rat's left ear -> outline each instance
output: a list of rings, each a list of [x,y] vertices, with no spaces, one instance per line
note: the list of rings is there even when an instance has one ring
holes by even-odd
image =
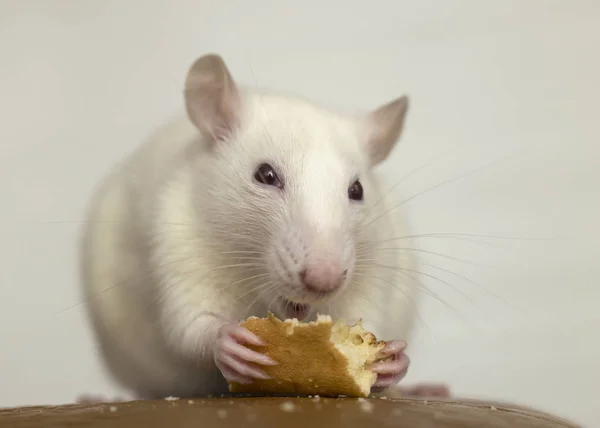
[[[194,125],[213,143],[229,139],[239,124],[240,98],[238,89],[222,57],[217,54],[207,54],[197,59],[191,66],[186,79],[184,94],[188,116]]]
[[[371,161],[371,165],[375,165],[386,159],[399,139],[402,132],[409,103],[408,97],[404,95],[378,108],[370,113],[365,117],[367,134],[364,142],[366,150]]]

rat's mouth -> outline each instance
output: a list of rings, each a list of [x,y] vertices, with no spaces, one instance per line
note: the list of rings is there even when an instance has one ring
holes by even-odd
[[[284,313],[286,318],[296,318],[300,321],[304,320],[308,315],[311,309],[309,304],[301,303],[294,302],[286,299],[282,299],[282,305]]]

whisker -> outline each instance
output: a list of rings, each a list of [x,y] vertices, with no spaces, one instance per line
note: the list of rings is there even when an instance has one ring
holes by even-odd
[[[491,269],[497,269],[497,266],[491,266],[477,263],[468,261],[450,256],[446,254],[427,250],[415,248],[405,247],[398,247],[394,248],[377,248],[370,250],[374,252],[381,251],[396,251],[400,250],[407,251],[420,252],[424,253],[438,256],[447,259],[473,266],[490,268]],[[357,251],[357,255],[362,254]]]
[[[272,281],[268,281],[254,290],[258,291],[254,299],[247,307],[247,311],[250,312],[254,305],[263,297],[273,292],[277,287],[277,283]],[[274,300],[270,303],[272,304]],[[270,309],[270,304],[268,310]]]
[[[358,307],[361,314],[362,314],[361,319],[370,318],[370,312],[366,310],[362,305],[363,301],[367,301],[367,303],[371,303],[377,306],[371,298],[367,300],[367,296],[365,294],[359,293],[356,286],[353,285],[357,284],[353,280],[348,288],[347,292],[343,294],[344,302],[346,305],[349,300]],[[331,311],[331,302],[327,306]],[[350,320],[345,319],[346,322]],[[350,293],[350,295],[347,294]]]
[[[406,299],[407,302],[412,308],[413,313],[422,324],[431,332],[432,336],[434,335],[429,327],[424,321],[420,315],[417,307],[414,301],[414,299],[409,296],[402,290],[400,290]],[[378,279],[382,281],[387,282],[395,288],[397,287],[395,285],[383,279],[378,277],[374,277],[374,279]],[[369,275],[359,273],[359,276],[369,277]],[[358,274],[355,271],[354,275]],[[362,308],[360,309],[366,313]],[[426,289],[424,293],[427,293]]]
[[[476,244],[483,245],[496,248],[504,248],[494,244],[487,242],[482,242],[477,240],[470,236],[464,236],[460,234],[453,234],[449,233],[445,234],[431,233],[426,233],[424,234],[418,234],[408,235],[385,239],[357,245],[357,248],[368,248],[372,246],[377,245],[388,242],[416,239],[423,238],[432,238],[451,239],[461,241],[471,242]],[[485,238],[483,235],[479,238]]]
[[[245,260],[249,260],[264,261],[264,256],[254,256],[248,255],[250,256],[246,256],[240,255],[242,256],[229,256],[228,259],[231,260],[238,260],[242,261]]]
[[[496,165],[516,156],[516,152],[515,154],[508,155],[495,161],[468,171],[450,179],[446,180],[431,187],[423,191],[417,193],[403,200],[403,201],[387,210],[364,225],[364,227],[368,226],[385,215],[397,208],[403,205],[416,198],[445,185],[450,184],[456,182],[473,174]]]
[[[514,237],[508,236],[488,235],[465,233],[441,232],[432,232],[434,233],[429,233],[413,235],[411,236],[442,236],[447,235],[456,236],[471,237],[491,239],[500,240],[517,240],[534,241],[561,240],[565,238],[553,237]]]
[[[275,301],[280,298],[279,294],[276,292],[273,293],[274,296],[270,303],[269,303],[268,307],[268,311],[271,312],[272,312],[272,309],[271,309]],[[277,291],[277,289],[275,285],[272,289],[272,290]]]
[[[472,280],[467,277],[447,269],[418,260],[418,264],[420,265],[432,268],[452,275],[460,278],[474,285],[479,287],[494,297],[500,300],[506,304],[510,306],[508,302],[499,296],[495,294],[480,284]],[[356,261],[358,262],[379,262],[380,259],[371,258],[373,259],[362,259]],[[377,264],[379,266],[392,269],[397,269],[393,266]]]
[[[460,311],[451,305],[444,301],[440,299],[436,298],[436,300],[437,300],[452,311],[458,319],[466,325],[469,325],[460,314]],[[403,275],[420,285],[421,286],[416,288],[418,289],[417,290],[423,291],[422,287],[424,287],[424,284],[419,280],[413,276],[405,272],[397,272],[402,275]]]
[[[361,293],[359,287],[358,289],[358,286],[356,290],[353,290],[359,297],[375,306],[376,309],[380,311],[384,311],[383,310],[379,304],[377,303],[372,299],[365,293]]]
[[[155,266],[142,273],[137,273],[117,283],[99,291],[91,294],[84,299],[59,311],[54,314],[56,316],[100,296],[107,292],[115,289],[126,284],[134,279],[145,278],[155,274],[158,270],[177,263],[183,263],[195,260],[195,257],[190,256],[185,258],[173,260]],[[206,271],[206,276],[214,271],[237,267],[261,267],[265,264],[257,263],[240,263],[238,264],[223,265]],[[196,273],[200,268],[196,269],[187,273]]]
[[[361,276],[369,278],[369,279],[374,278],[384,282],[390,285],[394,288],[400,291],[406,298],[410,300],[410,298],[404,291],[397,287],[397,285],[383,278],[376,276],[368,274],[361,273],[356,271],[354,274],[356,276]],[[442,302],[438,296],[427,288],[423,288],[419,290],[429,296],[438,300]],[[405,274],[403,271],[398,273]],[[421,286],[425,287],[422,283]]]
[[[239,284],[244,284],[249,281],[252,281],[259,278],[263,278],[270,275],[267,273],[260,273],[260,274],[249,276],[225,285],[219,288],[220,291],[224,292]],[[236,299],[241,299],[242,297],[246,295],[245,293],[244,295],[236,297],[238,298]]]
[[[257,290],[260,290],[263,286],[264,288],[264,283],[262,283],[262,284],[256,287],[252,288],[248,290],[244,293],[242,295],[238,296],[237,300],[241,300],[244,297],[253,292]],[[265,275],[260,275],[260,277],[268,276],[268,274],[263,274]],[[274,282],[272,281],[268,281],[267,284]]]
[[[40,224],[123,224],[129,220],[58,220],[56,221],[41,221]],[[191,224],[181,223],[176,223],[157,221],[157,224],[165,225],[180,226],[191,226]]]
[[[390,195],[393,190],[397,189],[397,187],[419,171],[445,156],[456,148],[451,148],[444,152],[443,152],[417,167],[413,169],[392,186],[379,198],[376,201],[366,212],[364,217],[358,224],[359,228],[362,224],[362,223],[386,197]]]
[[[500,296],[494,293],[487,288],[463,275],[457,273],[447,269],[442,268],[438,266],[430,264],[423,262],[419,262],[419,264],[435,269],[436,269],[449,274],[460,278],[482,289],[489,294],[499,300],[505,304],[518,312],[523,316],[528,317],[525,313],[518,308],[512,305],[506,300]]]
[[[476,308],[480,311],[481,310],[470,297],[463,292],[459,290],[456,286],[433,275],[428,274],[424,272],[412,269],[399,267],[395,267],[376,263],[373,265],[389,269],[399,272],[401,271],[410,272],[428,277],[444,284],[451,288],[472,304]]]

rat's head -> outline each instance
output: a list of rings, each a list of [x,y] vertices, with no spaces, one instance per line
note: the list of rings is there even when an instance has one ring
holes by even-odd
[[[264,303],[281,316],[303,318],[311,306],[326,304],[350,284],[354,273],[356,246],[368,238],[361,230],[361,221],[377,198],[375,185],[372,181],[371,168],[386,158],[399,138],[407,108],[407,97],[401,97],[369,113],[360,115],[342,115],[298,99],[242,90],[234,82],[222,59],[216,55],[207,55],[197,60],[190,70],[186,84],[186,104],[189,117],[209,143],[208,153],[202,156],[196,168],[204,187],[196,193],[219,250],[231,254],[231,264],[247,266],[247,281],[239,283],[242,294],[254,289]]]

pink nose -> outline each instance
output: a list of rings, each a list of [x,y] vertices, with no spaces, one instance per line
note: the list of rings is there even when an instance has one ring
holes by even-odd
[[[341,268],[340,263],[321,263],[313,265],[309,265],[300,273],[300,277],[304,284],[307,290],[318,293],[328,293],[336,290],[341,286],[344,279],[345,273]]]

